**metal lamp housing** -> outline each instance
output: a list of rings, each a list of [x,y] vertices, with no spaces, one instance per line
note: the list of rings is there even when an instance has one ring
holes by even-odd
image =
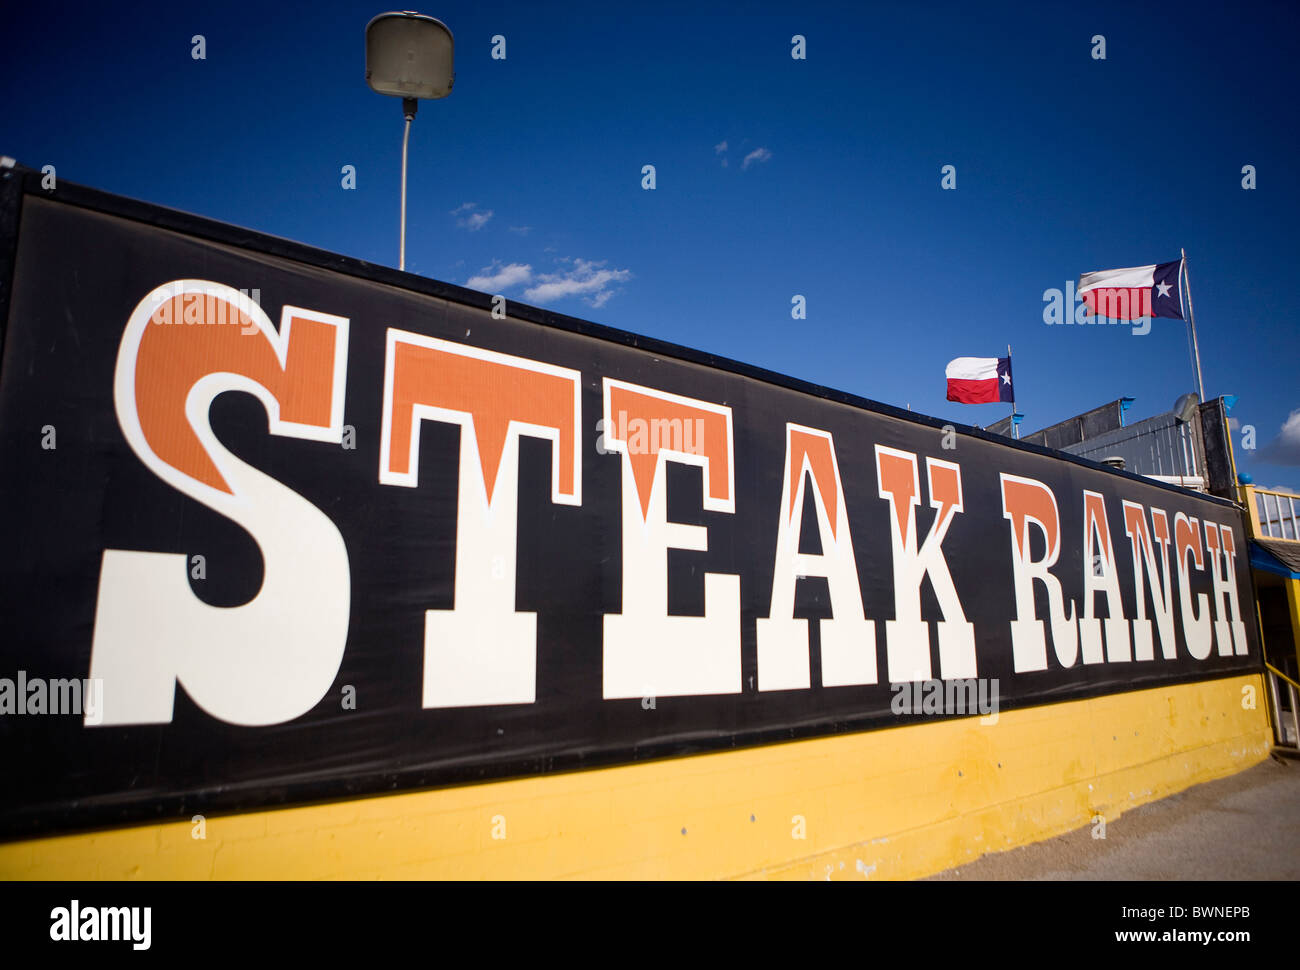
[[[372,89],[381,94],[411,99],[438,99],[449,95],[454,82],[453,38],[449,29],[437,19],[412,12],[389,12],[374,17],[366,26],[366,81]]]

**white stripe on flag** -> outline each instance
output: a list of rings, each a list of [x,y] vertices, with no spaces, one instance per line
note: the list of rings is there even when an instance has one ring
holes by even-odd
[[[1154,286],[1154,271],[1157,264],[1146,266],[1126,268],[1085,273],[1080,276],[1077,292],[1082,293],[1097,288],[1149,288]]]
[[[998,379],[997,367],[999,358],[965,357],[959,357],[949,362],[946,368],[946,379],[979,380]]]

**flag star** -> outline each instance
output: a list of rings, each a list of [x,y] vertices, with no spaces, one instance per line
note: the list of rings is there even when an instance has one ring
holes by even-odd
[[[1011,385],[1011,379],[1009,374],[1002,374],[1002,380],[1004,384]]]
[[[1161,297],[1167,297],[1172,287],[1166,282],[1162,282],[1157,285],[1158,295]]]

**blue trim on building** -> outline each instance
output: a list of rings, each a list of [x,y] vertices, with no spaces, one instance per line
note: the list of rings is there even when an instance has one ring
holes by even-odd
[[[1261,545],[1252,540],[1250,544],[1250,564],[1252,568],[1275,574],[1290,579],[1300,579],[1300,573],[1293,570]]]

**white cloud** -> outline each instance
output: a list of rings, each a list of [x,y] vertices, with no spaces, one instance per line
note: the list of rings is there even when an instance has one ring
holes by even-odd
[[[772,158],[772,154],[766,147],[759,147],[747,154],[742,163],[742,170],[746,170],[752,164],[764,162]]]
[[[525,298],[532,302],[546,303],[577,295],[584,296],[587,303],[594,308],[602,307],[617,291],[610,288],[611,284],[628,280],[632,275],[628,269],[604,269],[604,262],[575,259],[571,268],[562,273],[539,274],[534,285],[524,292]]]
[[[486,267],[477,275],[469,279],[465,285],[470,288],[493,293],[499,293],[510,287],[530,282],[532,278],[532,265],[513,263],[503,266],[495,263],[491,266]]]
[[[457,226],[475,231],[483,227],[494,216],[494,210],[474,211],[478,209],[477,203],[467,202],[450,211],[451,216],[457,216]]]
[[[1279,436],[1261,449],[1257,457],[1259,461],[1270,464],[1300,466],[1300,408],[1292,411],[1282,426]]]
[[[1279,492],[1287,494],[1300,496],[1300,491],[1293,487],[1284,485],[1264,486],[1256,486],[1266,491]]]
[[[508,226],[508,231],[521,235],[527,235],[532,230],[532,226]]]
[[[728,143],[725,140],[714,146],[715,154],[721,154],[727,151],[728,147]]]

